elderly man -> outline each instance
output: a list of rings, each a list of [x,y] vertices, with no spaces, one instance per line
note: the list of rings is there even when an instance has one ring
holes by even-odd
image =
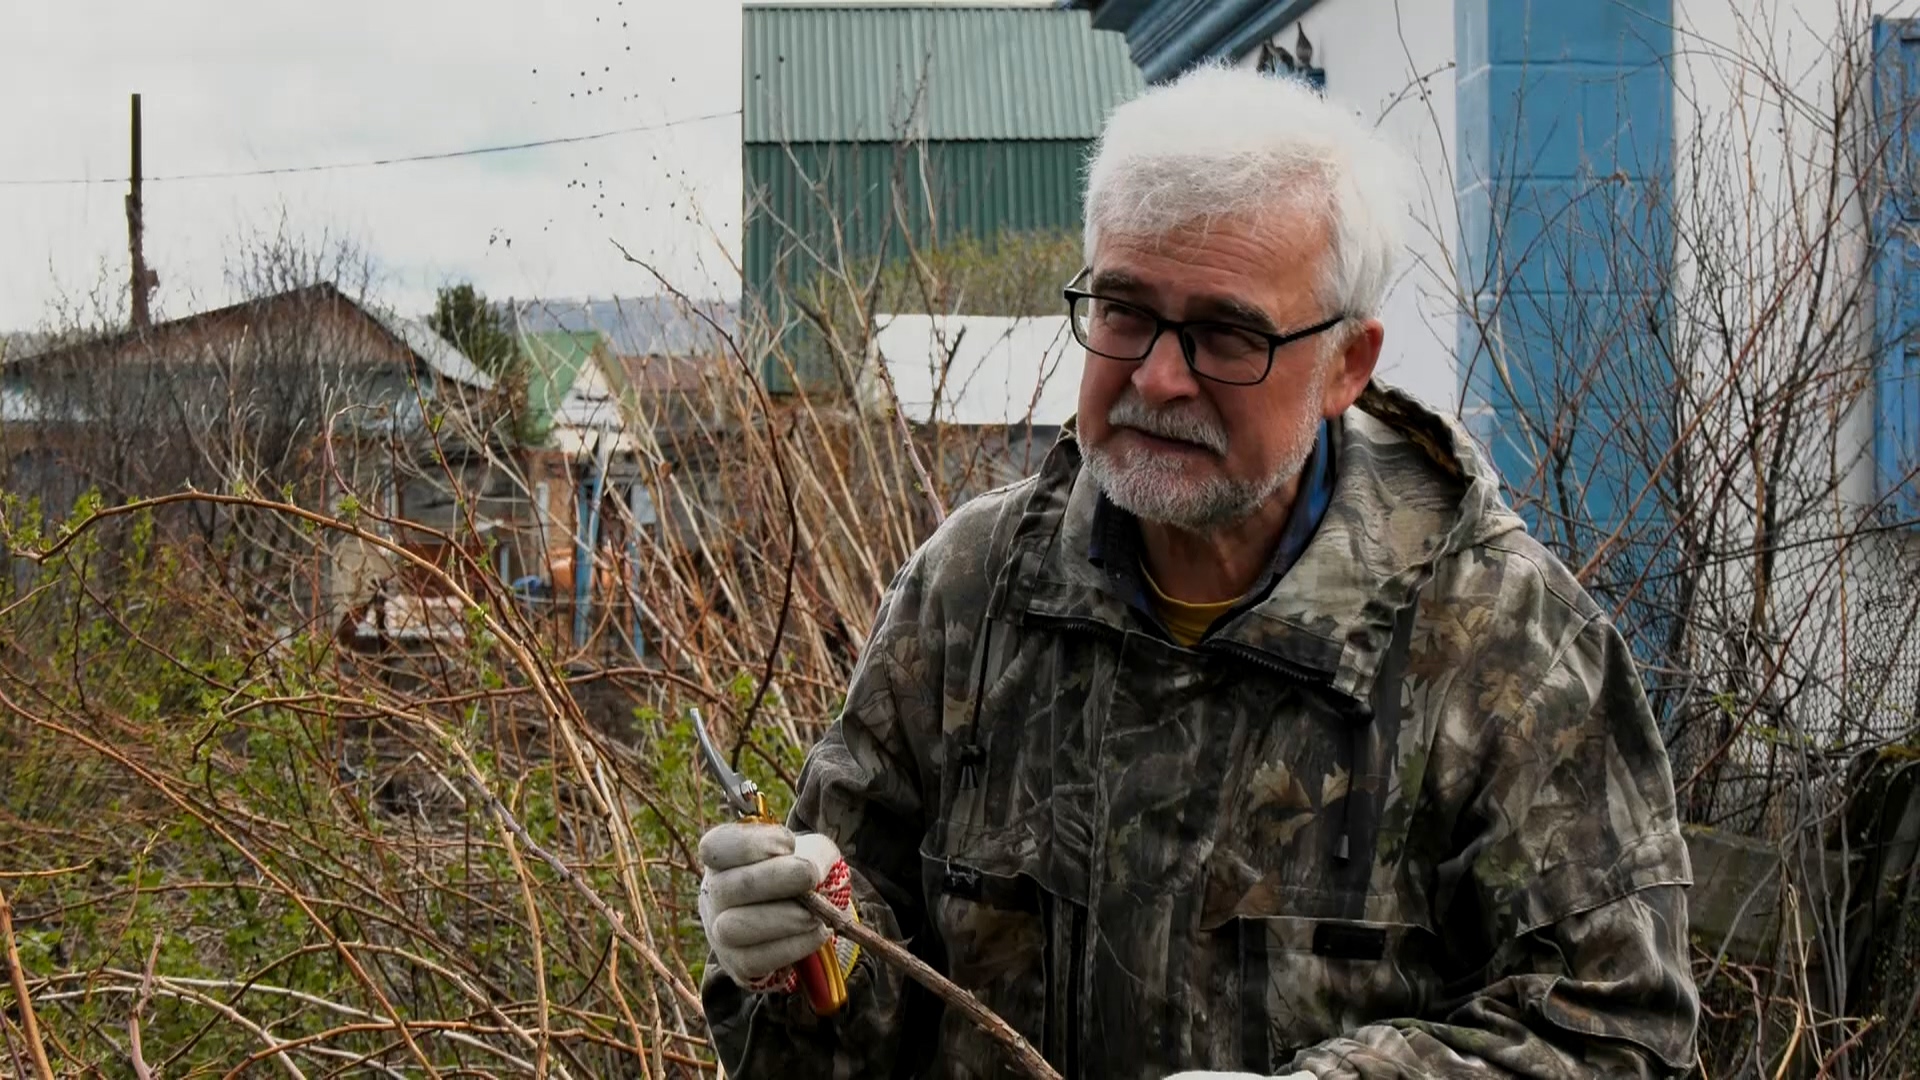
[[[849,1000],[836,1014],[816,1016],[791,973],[828,935],[792,898],[820,886],[997,1010],[1069,1078],[1671,1076],[1692,1064],[1698,1001],[1688,970],[1684,888],[1690,878],[1667,760],[1626,646],[1605,615],[1502,502],[1494,475],[1457,426],[1372,379],[1384,332],[1379,316],[1404,211],[1393,157],[1362,124],[1294,82],[1208,67],[1116,110],[1092,162],[1086,199],[1086,269],[1066,289],[1074,331],[1088,352],[1076,421],[1033,478],[967,503],[913,556],[888,589],[840,718],[810,756],[788,828],[725,824],[704,837],[702,917],[715,955],[703,988],[711,1031],[730,1076],[1008,1076],[1004,1053],[959,1015],[874,958],[842,949]]]

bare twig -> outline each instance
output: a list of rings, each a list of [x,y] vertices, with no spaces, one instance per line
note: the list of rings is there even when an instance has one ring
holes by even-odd
[[[160,935],[156,934],[150,949],[141,980],[138,994],[129,1013],[128,1026],[131,1065],[138,1080],[153,1080],[153,1073],[144,1056],[141,1035],[140,1018],[150,998],[153,986],[154,971],[161,943]]]
[[[944,523],[947,516],[947,508],[920,455],[891,374],[883,358],[876,356],[872,362],[886,389],[889,410],[893,415],[904,452],[914,471],[937,524]]]
[[[688,1007],[696,1010],[702,1008],[700,998],[669,969],[654,950],[636,936],[604,900],[565,862],[534,840],[525,827],[485,785],[483,777],[463,758],[461,764],[467,768],[466,778],[496,820],[530,852],[543,861],[587,902],[621,940],[636,951]]]
[[[688,305],[721,339],[741,368],[767,421],[771,458],[788,522],[787,551],[779,612],[758,685],[745,713],[738,739],[731,754],[732,766],[738,767],[741,751],[751,737],[754,722],[772,682],[791,612],[800,543],[800,517],[796,509],[794,486],[789,476],[786,450],[770,400],[735,338],[724,331],[710,315],[692,302],[651,265],[635,257],[614,240],[613,245],[626,260],[646,270],[679,301]]]
[[[1036,1080],[1060,1080],[1060,1076],[1031,1045],[1003,1019],[982,1004],[971,993],[955,985],[909,952],[862,924],[858,923],[817,892],[801,896],[802,903],[837,933],[843,934],[919,983],[947,1004],[963,1013],[983,1031],[1006,1049],[1025,1073]]]
[[[39,1080],[53,1080],[53,1074],[40,1033],[12,925],[10,906],[4,892],[0,890],[0,939],[4,939],[5,950],[12,986],[21,1018],[21,1027]]]

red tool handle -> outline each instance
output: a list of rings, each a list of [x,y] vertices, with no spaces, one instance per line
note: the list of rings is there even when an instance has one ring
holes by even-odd
[[[830,940],[800,962],[797,969],[799,980],[814,1013],[821,1016],[834,1015],[846,1003],[847,995],[843,976],[841,972],[834,942]]]

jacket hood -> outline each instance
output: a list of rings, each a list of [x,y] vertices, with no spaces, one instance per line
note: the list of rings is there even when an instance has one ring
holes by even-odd
[[[1399,612],[1411,605],[1443,560],[1525,526],[1501,498],[1496,473],[1459,424],[1377,379],[1333,426],[1337,473],[1332,501],[1312,541],[1269,596],[1216,629],[1199,648],[1234,653],[1325,685],[1366,709]],[[1057,621],[1104,627],[1122,633],[1139,627],[1125,600],[1113,594],[1102,571],[1086,558],[1098,488],[1085,472],[1074,428],[1069,423],[1020,503],[1007,558],[998,571],[991,611],[1021,621]]]

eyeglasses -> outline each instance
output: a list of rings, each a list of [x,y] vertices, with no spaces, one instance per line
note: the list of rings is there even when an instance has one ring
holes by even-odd
[[[1140,305],[1104,297],[1073,287],[1090,272],[1084,268],[1062,291],[1068,303],[1073,335],[1087,351],[1110,359],[1137,362],[1149,356],[1163,332],[1173,331],[1189,368],[1197,376],[1228,385],[1255,385],[1268,376],[1277,350],[1283,346],[1330,329],[1348,318],[1344,313],[1304,329],[1282,335],[1213,320],[1171,321]]]

